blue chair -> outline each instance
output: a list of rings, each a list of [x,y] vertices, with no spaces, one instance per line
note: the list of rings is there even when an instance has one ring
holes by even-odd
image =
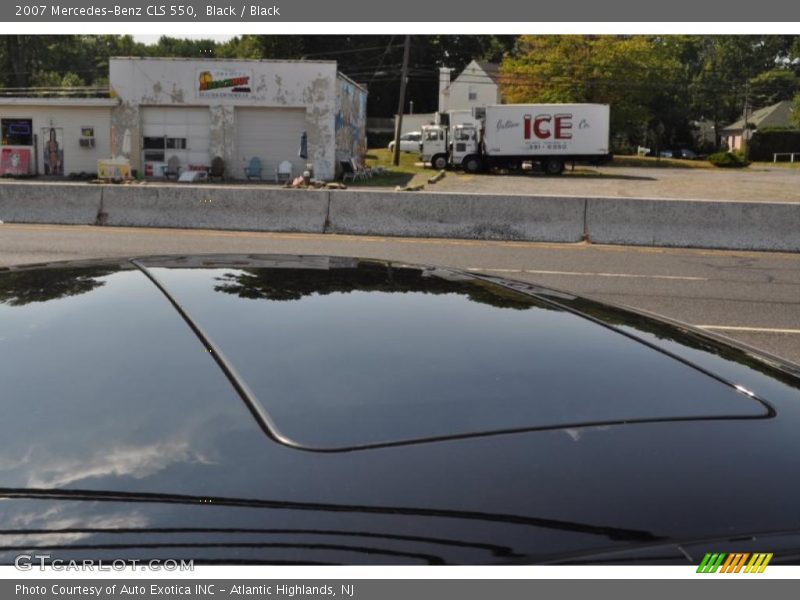
[[[260,158],[256,157],[252,157],[249,162],[248,166],[244,170],[246,176],[248,180],[255,179],[261,180],[263,168]]]

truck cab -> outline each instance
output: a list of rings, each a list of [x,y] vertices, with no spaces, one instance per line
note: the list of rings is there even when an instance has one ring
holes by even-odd
[[[446,168],[449,163],[449,147],[447,131],[447,127],[440,125],[426,125],[422,127],[422,133],[421,152],[420,157],[423,163],[430,163],[433,168],[440,170]]]
[[[453,137],[451,153],[451,163],[455,166],[462,166],[467,172],[476,172],[480,170],[482,165],[480,146],[479,131],[475,124],[471,123],[456,125],[453,131]]]

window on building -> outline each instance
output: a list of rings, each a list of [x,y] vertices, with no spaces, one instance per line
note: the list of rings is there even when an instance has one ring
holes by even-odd
[[[470,87],[468,91],[468,99],[471,101],[477,100],[477,92],[475,88],[471,87]]]
[[[31,119],[1,119],[0,126],[2,130],[2,144],[6,145],[33,146],[33,131]]]
[[[185,150],[187,146],[186,138],[156,137],[144,137],[143,141],[144,157],[146,162],[165,162],[166,150]]]
[[[166,149],[179,149],[183,150],[186,149],[186,138],[165,138],[166,142]]]

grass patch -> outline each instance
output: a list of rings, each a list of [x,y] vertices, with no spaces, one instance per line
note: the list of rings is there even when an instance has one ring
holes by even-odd
[[[392,163],[392,154],[387,148],[369,149],[365,160],[368,167],[381,167],[386,170],[385,174],[376,176],[364,181],[354,182],[352,186],[377,187],[389,187],[413,185],[427,182],[427,178],[435,174],[434,170],[418,165],[419,159],[417,153],[400,153],[400,164],[396,168]]]
[[[634,167],[661,168],[683,168],[687,169],[706,168],[712,168],[712,166],[706,159],[696,160],[690,160],[669,158],[647,157],[643,157],[631,155],[615,155],[612,161],[606,166]]]
[[[775,167],[791,169],[800,169],[800,161],[796,160],[794,163],[786,162],[781,162],[763,161],[751,162],[752,166],[759,167]]]

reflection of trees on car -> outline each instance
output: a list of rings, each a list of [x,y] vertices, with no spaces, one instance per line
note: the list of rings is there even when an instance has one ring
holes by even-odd
[[[376,291],[388,293],[457,294],[467,296],[472,301],[503,308],[526,309],[539,305],[535,299],[514,291],[495,288],[479,280],[451,281],[415,268],[386,266],[361,262],[357,269],[306,270],[273,268],[256,268],[231,271],[216,279],[221,283],[214,290],[245,298],[284,301],[298,300],[314,294],[323,295],[335,293],[349,293],[353,291]]]
[[[105,284],[101,278],[119,269],[97,268],[34,269],[15,271],[0,272],[0,303],[12,306],[23,306],[31,303],[48,301],[87,293]]]

